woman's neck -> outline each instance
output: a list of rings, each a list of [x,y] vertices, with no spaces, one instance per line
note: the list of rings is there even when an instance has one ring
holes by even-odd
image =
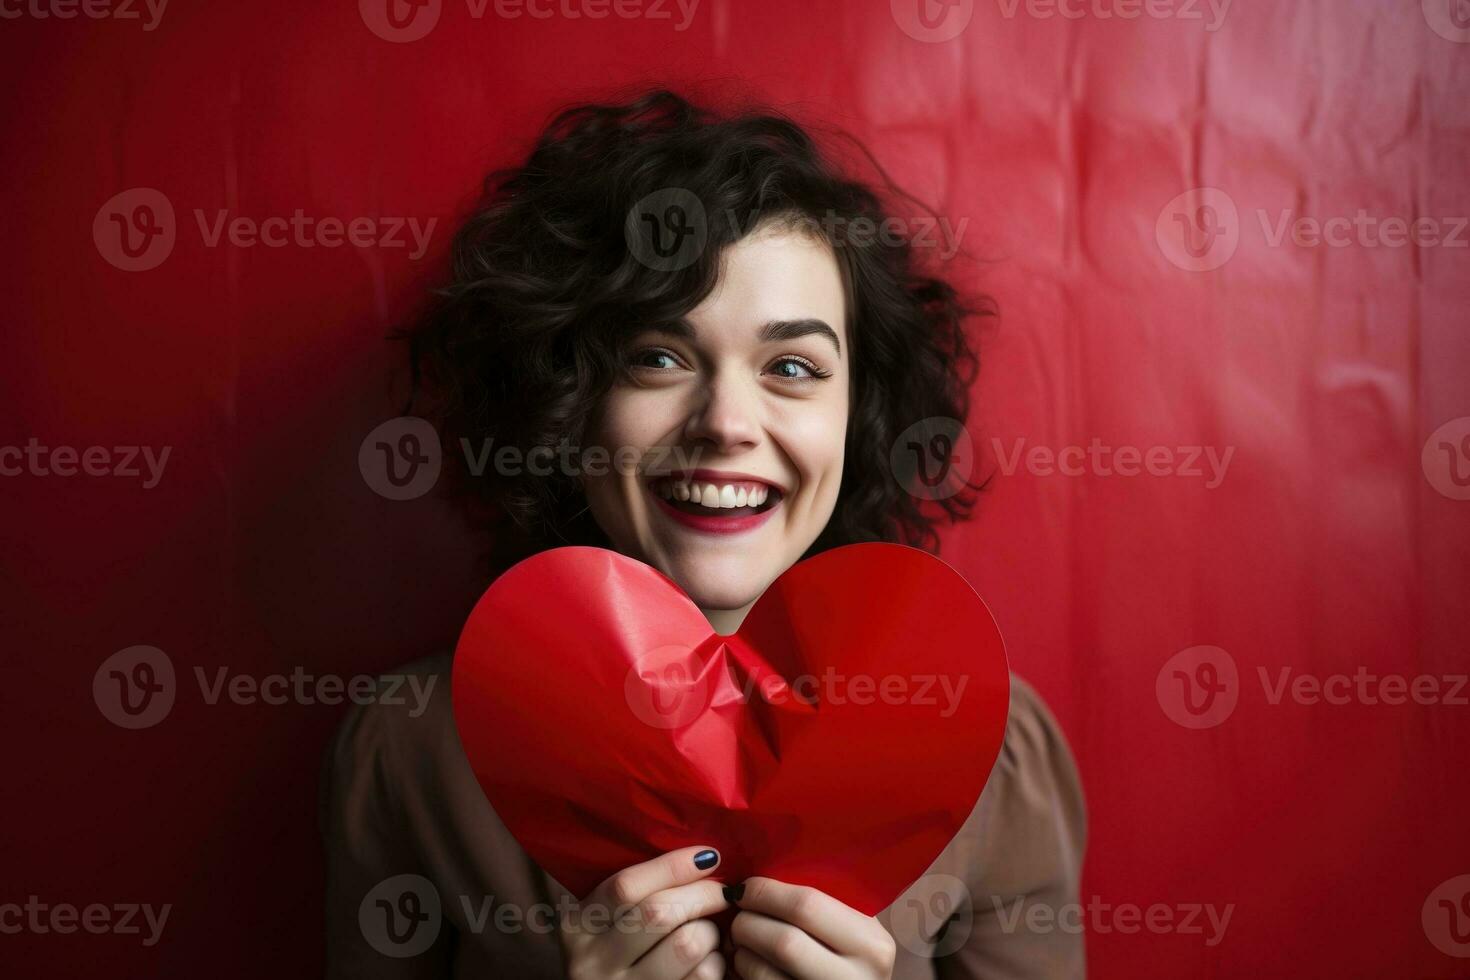
[[[755,603],[751,602],[742,607],[731,609],[700,609],[716,632],[722,635],[729,635],[735,633]]]

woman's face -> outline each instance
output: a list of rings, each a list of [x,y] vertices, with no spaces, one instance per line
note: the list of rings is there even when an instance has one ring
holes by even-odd
[[[719,279],[713,292],[678,325],[650,328],[633,339],[629,376],[616,382],[598,411],[588,442],[644,461],[637,470],[582,478],[592,514],[617,550],[653,565],[680,585],[722,633],[733,632],[754,600],[813,543],[833,513],[841,480],[849,401],[849,357],[843,285],[835,258],[825,242],[769,224],[729,247],[722,256]]]

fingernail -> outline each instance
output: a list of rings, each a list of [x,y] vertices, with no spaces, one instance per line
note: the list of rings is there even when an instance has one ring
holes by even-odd
[[[699,852],[694,856],[693,861],[696,867],[701,870],[707,870],[714,867],[719,862],[719,855],[714,849],[707,849]]]
[[[745,885],[743,882],[735,885],[727,885],[722,888],[722,894],[726,901],[732,904],[737,904],[743,896],[745,889]]]

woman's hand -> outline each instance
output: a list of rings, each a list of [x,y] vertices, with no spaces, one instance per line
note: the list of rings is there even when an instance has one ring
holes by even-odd
[[[748,980],[890,980],[896,953],[895,941],[876,918],[865,915],[817,889],[754,876],[730,890],[740,911],[734,918],[730,934],[736,949],[732,960],[736,975]]]
[[[624,869],[603,882],[585,901],[560,919],[560,934],[571,980],[719,980],[725,976],[725,960],[718,950],[719,928],[705,917],[729,908],[719,883],[707,879],[718,864],[718,853],[707,847],[692,847],[670,852],[648,862]]]

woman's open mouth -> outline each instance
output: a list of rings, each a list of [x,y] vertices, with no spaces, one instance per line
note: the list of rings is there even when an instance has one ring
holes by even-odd
[[[648,482],[649,490],[662,511],[684,526],[707,533],[734,533],[751,529],[765,522],[784,497],[782,490],[776,485],[742,475],[737,476],[710,472],[696,471],[692,474],[656,477]]]

